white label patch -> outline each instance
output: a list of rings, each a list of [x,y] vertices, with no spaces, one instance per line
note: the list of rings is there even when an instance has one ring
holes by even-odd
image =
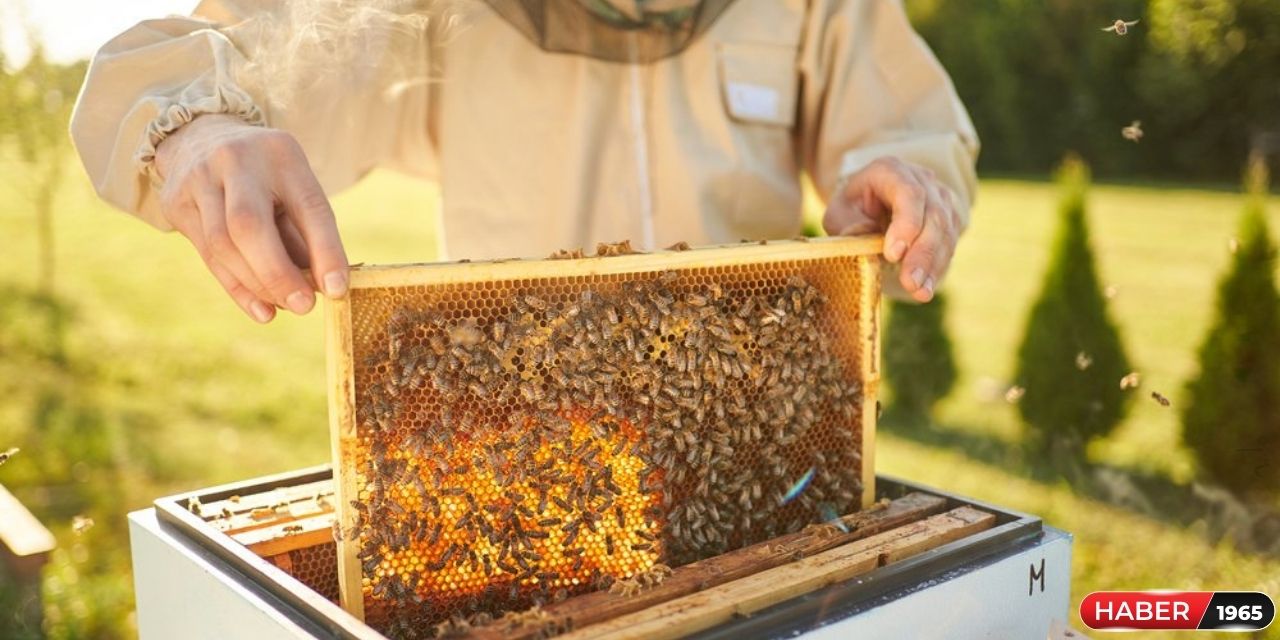
[[[777,91],[769,87],[749,83],[729,82],[727,88],[731,108],[734,114],[740,117],[776,120],[779,116],[779,107],[780,97]]]

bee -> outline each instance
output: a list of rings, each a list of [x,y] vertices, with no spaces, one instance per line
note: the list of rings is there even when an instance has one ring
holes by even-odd
[[[675,251],[679,252],[691,250],[691,247],[688,242],[684,241],[679,241],[665,248],[669,251]]]
[[[1076,367],[1081,371],[1087,370],[1092,364],[1092,358],[1085,352],[1082,351],[1077,353],[1075,360]]]
[[[287,534],[294,533],[300,533],[305,529],[300,525],[293,524],[295,525],[287,525],[282,528],[282,532]]]
[[[1156,391],[1151,391],[1151,398],[1163,407],[1167,407],[1171,406],[1171,400],[1162,394]]]
[[[20,452],[20,448],[16,447],[13,447],[0,453],[0,465],[2,465],[15,455]]]
[[[1016,404],[1025,394],[1026,389],[1020,386],[1014,385],[1007,390],[1004,397],[1007,403],[1012,404]]]
[[[1136,372],[1131,372],[1124,376],[1120,381],[1120,388],[1123,390],[1140,387],[1140,373]]]
[[[538,311],[545,311],[548,307],[547,303],[539,297],[532,295],[527,295],[522,299],[526,305],[531,308]]]
[[[1117,19],[1110,26],[1100,29],[1104,32],[1112,32],[1119,36],[1127,35],[1129,28],[1139,23],[1139,20],[1126,21],[1122,19]]]
[[[93,519],[89,517],[80,515],[73,516],[72,525],[73,532],[78,536],[82,535],[95,525],[95,523]]]
[[[1144,135],[1144,133],[1141,127],[1141,121],[1135,120],[1128,126],[1122,128],[1121,132],[1124,139],[1136,143],[1140,141]]]

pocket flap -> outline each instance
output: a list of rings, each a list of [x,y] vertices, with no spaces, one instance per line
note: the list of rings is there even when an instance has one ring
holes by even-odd
[[[722,95],[726,110],[733,119],[743,122],[789,127],[794,126],[798,80],[796,68],[796,49],[785,45],[755,44],[735,44],[721,43],[717,50]]]

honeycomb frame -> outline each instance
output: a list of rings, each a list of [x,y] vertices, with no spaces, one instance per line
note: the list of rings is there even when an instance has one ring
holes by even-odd
[[[342,607],[372,625],[376,617],[385,631],[389,614],[382,604],[388,593],[372,594],[370,573],[382,572],[389,562],[386,542],[379,542],[383,551],[377,558],[361,557],[362,541],[350,535],[370,530],[369,522],[362,522],[362,512],[367,514],[374,491],[386,491],[386,483],[374,478],[373,443],[378,436],[370,412],[372,382],[380,380],[371,371],[391,370],[381,375],[394,379],[396,366],[379,365],[377,370],[366,364],[371,352],[387,348],[392,342],[394,319],[379,296],[411,302],[398,306],[441,313],[470,322],[470,328],[478,330],[481,341],[493,338],[494,325],[521,312],[526,317],[550,319],[553,325],[571,310],[577,315],[574,298],[584,291],[601,292],[623,308],[622,298],[631,291],[670,292],[699,299],[706,298],[707,286],[728,291],[727,297],[744,296],[740,284],[751,281],[753,270],[768,269],[775,274],[764,289],[774,294],[794,290],[797,275],[803,284],[819,291],[823,305],[833,293],[839,298],[823,316],[827,326],[839,326],[821,339],[834,341],[833,350],[842,350],[832,370],[857,382],[856,427],[850,427],[851,449],[836,451],[837,462],[855,461],[856,469],[848,469],[858,484],[841,487],[841,496],[853,492],[851,503],[841,505],[840,513],[872,504],[874,493],[874,444],[879,372],[880,237],[867,236],[852,238],[830,238],[714,246],[683,250],[669,250],[650,253],[551,260],[514,260],[483,262],[456,262],[410,265],[353,267],[349,294],[345,299],[326,302],[326,348],[328,359],[331,435],[336,476],[337,544],[338,574]],[[558,449],[552,436],[539,442],[543,458],[548,450],[569,458],[613,448],[609,470],[618,469],[617,484],[612,476],[603,479],[618,490],[605,498],[611,506],[616,496],[618,505],[608,511],[616,514],[620,529],[626,520],[633,522],[642,514],[648,527],[642,538],[618,539],[595,530],[595,522],[587,522],[592,532],[582,534],[599,548],[591,552],[603,558],[606,545],[612,569],[597,570],[595,575],[606,574],[614,578],[631,575],[661,561],[669,561],[670,515],[680,508],[670,498],[645,500],[643,496],[679,493],[646,485],[634,458],[643,458],[645,471],[654,467],[644,438],[652,435],[647,426],[630,424],[623,416],[601,415],[601,407],[593,407],[590,417],[577,417],[576,410],[565,409],[561,430],[552,434],[563,441]],[[788,504],[793,495],[778,501],[779,491],[775,486],[769,499],[776,504],[773,514],[787,512],[787,524],[769,523],[764,527],[745,521],[740,535],[734,541],[718,540],[709,546],[708,556],[758,540],[761,535],[782,533],[803,523],[798,514],[814,520],[813,501],[802,507],[798,501]],[[592,586],[556,577],[560,575],[551,569],[582,566],[571,557],[555,557],[537,575],[532,568],[525,574],[532,582],[551,580],[577,594]],[[396,454],[391,461],[403,476],[404,469],[424,469],[416,478],[428,478],[424,460],[431,457],[418,446],[416,455]],[[415,518],[453,521],[459,511],[441,512],[439,503],[433,506],[424,501],[410,501],[408,509],[416,509]],[[553,309],[529,308],[529,292],[546,292],[550,282],[560,289],[546,297]],[[415,571],[418,576],[433,574],[432,564],[418,559],[395,571]],[[413,392],[447,396],[442,404],[455,404],[458,393],[445,394],[423,382]],[[511,566],[525,553],[534,558],[546,549],[540,546],[509,553],[505,562]],[[507,431],[546,429],[541,423],[512,421]],[[467,434],[503,428],[474,422],[456,423],[468,427]],[[818,481],[813,471],[819,468],[810,464],[810,472],[802,477],[803,483],[837,482],[828,477]],[[482,412],[481,423],[511,409],[509,405]],[[587,442],[595,434],[610,446],[592,448]],[[788,467],[788,482],[805,466]],[[461,436],[465,442],[479,448],[482,440]],[[728,478],[711,476],[712,485],[729,483]],[[463,326],[455,324],[447,327],[450,338]],[[471,562],[474,575],[479,575],[479,563],[473,555]],[[425,589],[430,579],[423,577],[414,588]],[[709,440],[697,440],[709,453],[713,448]],[[537,516],[548,506],[544,492]],[[489,440],[486,451],[492,454],[498,444]],[[477,320],[476,306],[490,314]],[[696,287],[687,283],[691,273],[698,277]],[[687,425],[687,434],[696,431],[701,425]],[[462,572],[464,559],[453,558]],[[815,420],[829,422],[838,418],[823,417]],[[681,554],[686,562],[690,559],[687,549]],[[491,497],[501,501],[501,489]],[[716,447],[727,446],[723,440],[716,440]],[[614,562],[615,547],[622,558]],[[665,467],[669,470],[674,464],[668,459]],[[829,275],[833,273],[847,273],[847,277]],[[538,298],[538,308],[547,302]],[[492,309],[505,310],[506,317]],[[760,486],[753,487],[759,499]],[[600,420],[607,421],[602,433]],[[388,500],[379,493],[380,503]],[[683,474],[677,480],[688,482]],[[460,546],[456,556],[465,553]],[[542,518],[549,523],[556,517]],[[726,366],[726,371],[741,375]],[[689,446],[698,449],[692,439]],[[673,345],[670,352],[680,351]],[[694,513],[701,519],[705,513]],[[726,471],[732,467],[716,467]],[[397,512],[405,506],[397,504]]]

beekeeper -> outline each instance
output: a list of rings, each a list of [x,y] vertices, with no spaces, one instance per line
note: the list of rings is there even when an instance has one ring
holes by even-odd
[[[84,164],[102,198],[163,230],[175,229],[188,238],[213,275],[244,311],[259,322],[269,322],[279,307],[301,314],[313,308],[316,294],[300,268],[310,268],[319,291],[336,298],[346,294],[348,265],[328,197],[377,167],[390,167],[439,182],[447,255],[471,258],[530,256],[628,238],[639,248],[796,236],[801,226],[803,172],[828,200],[823,225],[831,235],[886,231],[885,258],[901,267],[894,277],[909,296],[928,302],[947,269],[974,196],[977,135],[944,70],[910,26],[900,0],[423,0],[407,8],[404,0],[204,0],[191,16],[143,22],[107,43],[94,58],[74,114],[71,131]]]

